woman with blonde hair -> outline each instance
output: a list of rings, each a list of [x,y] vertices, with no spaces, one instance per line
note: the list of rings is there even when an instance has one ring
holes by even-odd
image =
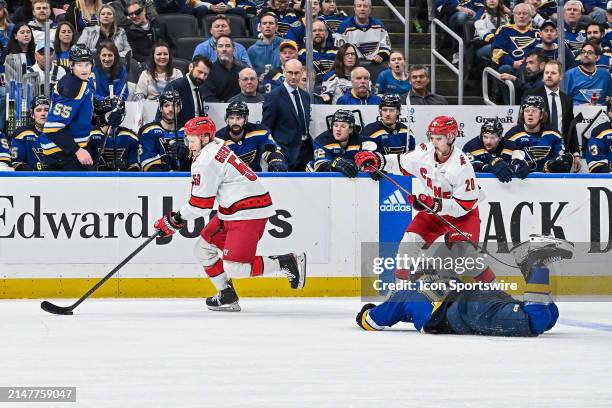
[[[127,53],[131,51],[131,47],[128,41],[125,30],[117,25],[116,10],[109,4],[101,6],[97,19],[100,25],[85,27],[77,42],[79,44],[83,44],[94,53],[100,41],[112,41],[116,46],[121,57],[125,58]]]
[[[66,21],[68,21],[76,28],[77,32],[81,32],[85,27],[97,25],[98,21],[98,15],[102,5],[101,0],[75,0],[69,7],[66,13]]]

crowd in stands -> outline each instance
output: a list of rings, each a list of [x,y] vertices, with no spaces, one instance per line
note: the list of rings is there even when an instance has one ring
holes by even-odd
[[[24,0],[18,4],[0,0],[0,46],[3,78],[12,79],[34,72],[53,86],[71,71],[69,51],[77,43],[96,55],[92,72],[95,82],[94,98],[99,105],[113,95],[127,101],[144,99],[161,102],[160,96],[176,91],[182,105],[172,111],[178,126],[165,127],[163,115],[158,113],[159,127],[174,139],[179,128],[191,117],[204,114],[204,104],[210,102],[263,103],[263,122],[284,155],[290,170],[303,171],[313,159],[312,140],[319,136],[309,134],[311,96],[318,104],[387,106],[385,95],[401,104],[422,105],[446,105],[446,97],[429,92],[429,67],[411,63],[401,51],[392,49],[389,34],[381,20],[372,17],[371,0],[354,0],[353,12],[348,15],[338,9],[335,0],[312,0],[312,27],[314,96],[305,91],[307,52],[304,40],[306,33],[305,1],[271,0],[74,0],[70,1]],[[572,105],[605,105],[611,96],[610,61],[612,54],[612,1],[564,1],[564,14],[558,17],[555,3],[544,0],[509,1],[505,0],[428,0],[429,14],[418,18],[438,18],[464,37],[466,65],[476,76],[486,65],[496,69],[501,79],[514,83],[515,100],[519,102],[530,96],[542,98],[547,124],[564,139],[564,149],[578,157],[583,155],[570,124],[574,118]],[[509,89],[500,84],[493,89],[498,103],[509,104]],[[0,89],[0,129],[4,131],[6,81]],[[565,31],[564,64],[558,64],[560,50],[557,38],[560,27]],[[195,27],[191,37],[184,35],[189,26],[183,20],[172,20],[178,13],[193,19]],[[454,64],[458,62],[458,48],[450,41],[444,46]],[[45,78],[45,52],[48,48],[51,58],[49,78]],[[50,42],[45,43],[45,22],[51,22]],[[310,169],[332,167],[311,164]],[[350,122],[347,114],[338,117]],[[540,108],[534,101],[528,107]]]

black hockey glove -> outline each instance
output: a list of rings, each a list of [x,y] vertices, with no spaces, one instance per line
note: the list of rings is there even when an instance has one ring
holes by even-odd
[[[491,165],[491,171],[502,183],[511,182],[513,173],[507,162],[503,159],[498,157],[492,160]]]
[[[286,162],[284,160],[280,159],[273,159],[269,161],[268,166],[268,171],[273,172],[287,172],[288,170],[288,166]]]
[[[358,168],[355,162],[339,157],[332,162],[331,166],[331,170],[334,171],[339,172],[343,174],[347,177],[352,178],[356,177],[358,173]]]
[[[119,127],[124,119],[126,113],[124,101],[118,97],[112,97],[114,98],[106,97],[109,99],[109,103],[113,108],[109,111],[104,114],[105,121],[112,127]]]
[[[573,165],[573,155],[570,153],[564,153],[554,159],[547,161],[544,166],[544,173],[570,173]]]
[[[171,144],[170,152],[170,156],[175,160],[184,161],[182,162],[189,161],[190,152],[187,146],[181,141],[176,141]]]
[[[511,168],[515,175],[521,179],[525,179],[529,174],[530,170],[529,166],[526,161],[517,159],[513,159],[511,163]]]

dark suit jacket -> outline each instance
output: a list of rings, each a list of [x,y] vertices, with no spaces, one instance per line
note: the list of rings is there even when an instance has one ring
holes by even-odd
[[[284,84],[275,88],[266,98],[263,105],[263,111],[262,124],[270,130],[274,139],[281,147],[283,152],[287,159],[291,171],[304,171],[307,163],[313,158],[312,145],[312,140],[309,135],[305,141],[302,140],[298,118],[292,101],[293,96],[289,94]],[[300,89],[298,90],[306,118],[307,134],[310,121],[310,103],[308,94]]]
[[[570,129],[571,123],[574,119],[572,99],[568,95],[561,91],[560,90],[561,106],[562,112],[560,112],[562,120],[562,124],[563,128],[560,132],[563,138],[566,150],[567,151],[573,153],[580,153],[580,146],[579,146],[577,134],[575,126]],[[528,91],[523,97],[523,99],[530,95],[534,95],[542,97],[544,99],[547,113],[550,115],[550,107],[548,103],[548,99],[545,86],[541,86]]]
[[[182,107],[179,114],[177,116],[178,127],[181,128],[190,119],[195,117],[196,107],[194,106],[194,102],[187,76],[172,80],[165,88],[164,91],[174,89],[179,93],[182,103]],[[203,86],[199,86],[200,92],[201,100],[203,93]],[[202,99],[202,107],[204,107],[204,102]],[[157,117],[159,120],[159,110]]]

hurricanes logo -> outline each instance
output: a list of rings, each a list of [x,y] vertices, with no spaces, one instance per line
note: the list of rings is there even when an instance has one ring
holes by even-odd
[[[516,58],[521,58],[524,54],[524,48],[529,46],[535,42],[535,38],[527,36],[516,36],[518,37],[511,36],[510,39],[516,48],[511,54]]]
[[[407,202],[405,197],[399,189],[398,189],[388,196],[379,207],[380,212],[404,212],[411,211],[411,206]]]

